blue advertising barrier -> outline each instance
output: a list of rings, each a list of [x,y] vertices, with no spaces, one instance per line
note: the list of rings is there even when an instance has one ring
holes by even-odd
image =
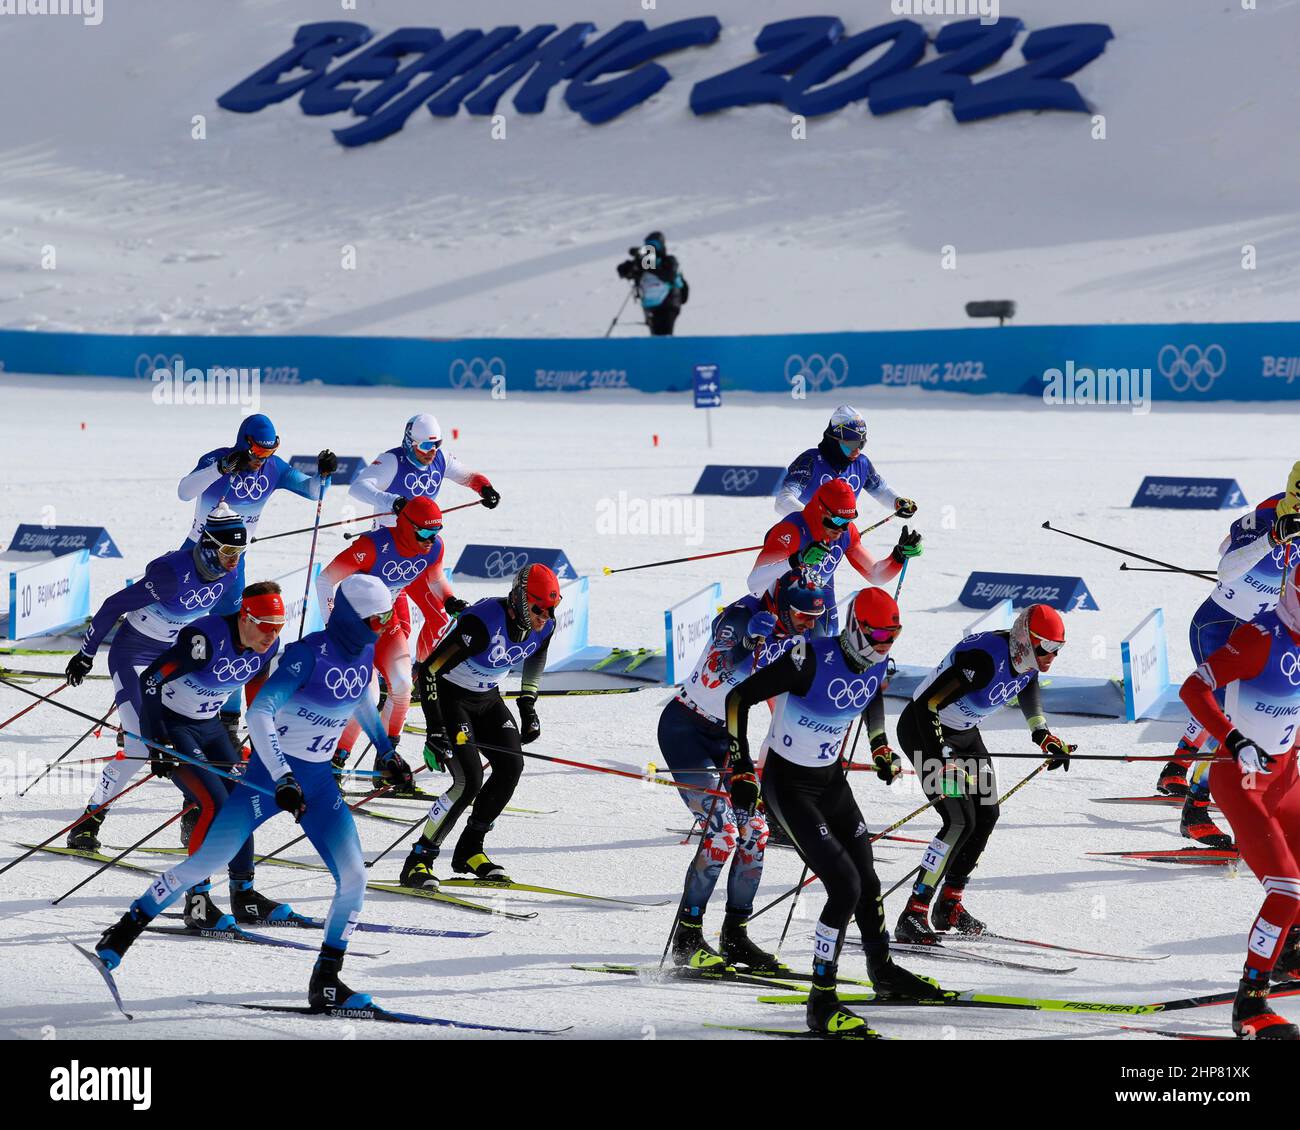
[[[966,607],[983,609],[992,608],[1004,600],[1010,600],[1015,608],[1037,603],[1047,604],[1061,611],[1098,610],[1098,606],[1082,578],[1075,577],[985,572],[972,572],[960,595],[959,602]]]
[[[695,495],[774,496],[786,474],[786,468],[781,467],[726,465],[706,465],[693,491]]]
[[[84,526],[52,526],[48,527],[32,524],[19,524],[6,552],[37,553],[47,553],[58,556],[84,549],[88,550],[90,558],[122,558],[122,554],[105,528]]]
[[[1247,503],[1244,495],[1235,479],[1166,476],[1146,476],[1132,502],[1131,507],[1206,509],[1212,510],[1244,507]]]
[[[500,390],[572,392],[612,389],[691,393],[695,367],[704,355],[717,366],[724,389],[788,394],[796,387],[810,394],[837,394],[843,388],[871,387],[1030,396],[1059,411],[1088,411],[1091,405],[1121,401],[1140,413],[1155,403],[1292,400],[1300,396],[1300,322],[1214,324],[1037,326],[811,334],[604,339],[445,339],[303,336],[116,335],[0,330],[0,359],[6,372],[138,378],[143,398],[152,391],[151,374],[158,367],[258,368],[264,383],[382,386],[477,391],[486,397]],[[1084,378],[1091,380],[1091,396],[1082,395]]]
[[[356,457],[338,456],[338,469],[331,477],[332,486],[349,485],[366,465],[365,457]],[[290,467],[310,476],[317,474],[317,455],[295,455],[289,459]]]
[[[484,579],[511,579],[517,571],[527,564],[542,564],[551,568],[560,580],[572,580],[578,575],[563,550],[552,548],[472,544],[465,546],[454,568],[456,575]]]

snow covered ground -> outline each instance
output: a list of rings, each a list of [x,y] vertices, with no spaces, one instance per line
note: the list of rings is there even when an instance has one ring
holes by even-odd
[[[802,0],[722,0],[657,8],[573,0],[480,0],[472,6],[416,0],[360,0],[352,12],[315,0],[110,0],[99,27],[66,18],[0,19],[0,100],[15,107],[0,137],[0,327],[158,333],[334,333],[430,336],[593,336],[603,331],[626,291],[613,265],[652,228],[664,230],[694,289],[679,334],[864,330],[961,326],[969,299],[1017,299],[1021,324],[1290,319],[1300,278],[1295,197],[1300,158],[1287,139],[1300,107],[1292,66],[1300,14],[1295,2],[1244,6],[1219,0],[1007,0],[1000,9],[1034,29],[1083,21],[1109,23],[1117,36],[1072,82],[1106,120],[1106,141],[1095,140],[1089,114],[1023,114],[963,127],[943,102],[877,119],[860,104],[809,122],[807,140],[792,141],[790,112],[771,104],[696,118],[687,107],[691,86],[754,58],[753,39],[766,23],[803,14],[839,15],[850,35],[896,18],[887,1],[840,5]],[[295,98],[247,116],[219,110],[215,98],[289,47],[300,23],[352,18],[382,36],[401,26],[477,27],[591,20],[603,31],[626,17],[657,24],[709,13],[723,22],[718,43],[665,58],[674,80],[648,102],[600,128],[583,123],[553,90],[544,115],[523,117],[506,101],[507,138],[494,141],[486,118],[413,116],[403,131],[378,144],[345,151],[330,133],[355,121],[350,112],[308,119]],[[1018,45],[986,76],[1021,65]],[[195,114],[207,116],[207,140],[190,137]],[[1257,250],[1257,270],[1242,270],[1243,245]],[[340,269],[343,247],[356,248],[356,270]],[[956,249],[956,270],[940,266],[944,247]],[[42,268],[51,247],[58,267]]]
[[[1044,520],[1194,567],[1209,567],[1232,512],[1132,511],[1127,505],[1144,473],[1234,476],[1252,500],[1280,489],[1295,454],[1289,413],[1274,406],[1206,411],[1160,405],[1149,414],[891,391],[888,398],[853,392],[871,425],[870,453],[896,489],[918,499],[926,553],[910,568],[902,596],[905,630],[894,654],[904,664],[936,661],[976,614],[954,602],[971,569],[1008,569],[1083,575],[1102,610],[1071,614],[1059,674],[1117,676],[1120,639],[1156,604],[1165,607],[1176,679],[1190,668],[1184,625],[1206,588],[1194,578],[1119,573],[1120,558],[1040,530]],[[715,421],[713,451],[703,449],[703,419],[676,396],[608,395],[595,404],[545,396],[439,395],[271,388],[262,406],[278,423],[286,450],[371,455],[398,442],[402,421],[416,410],[436,410],[459,458],[489,473],[504,498],[496,512],[472,510],[448,519],[449,560],[467,540],[561,546],[592,581],[592,642],[632,646],[661,644],[664,608],[715,579],[729,598],[742,592],[750,556],[604,578],[600,568],[756,543],[775,517],[767,500],[698,499],[703,538],[610,532],[598,522],[610,500],[685,500],[704,461],[783,462],[817,440],[833,402],[732,397]],[[969,907],[1000,931],[1088,948],[1169,957],[1149,965],[1027,957],[1024,961],[1077,966],[1069,975],[1011,973],[906,957],[902,963],[960,988],[1105,1001],[1154,1001],[1233,987],[1261,890],[1249,873],[1103,863],[1087,851],[1180,847],[1175,809],[1100,807],[1094,798],[1151,792],[1157,765],[1077,764],[1070,773],[1042,774],[1010,801],[968,895]],[[657,962],[672,921],[672,906],[637,911],[520,894],[499,903],[539,917],[518,923],[372,892],[363,915],[368,921],[493,931],[479,941],[357,935],[356,947],[389,950],[376,960],[350,959],[346,979],[391,1006],[463,1020],[572,1028],[574,1036],[705,1038],[703,1023],[800,1023],[797,1011],[756,1004],[757,989],[652,983],[570,970],[571,962]],[[199,941],[141,940],[118,975],[135,1023],[117,1017],[97,976],[63,939],[92,940],[142,888],[142,876],[110,872],[53,908],[49,901],[90,873],[86,863],[42,856],[0,876],[0,1034],[115,1039],[338,1037],[340,1022],[244,1015],[190,1004],[193,999],[297,1002],[305,991],[311,954]],[[94,562],[94,602],[183,538],[191,516],[173,489],[197,454],[232,438],[234,409],[154,406],[145,383],[4,376],[0,388],[0,536],[47,513],[60,524],[106,524],[126,559]],[[691,851],[666,829],[684,827],[685,809],[669,789],[535,762],[528,765],[514,803],[554,814],[502,818],[489,843],[519,880],[675,904]],[[0,860],[68,823],[89,794],[93,775],[55,775],[20,801],[14,794],[41,760],[59,755],[86,727],[81,720],[45,704],[0,731]],[[630,695],[542,700],[542,752],[636,770],[656,760],[655,721],[668,692],[653,689]],[[908,1038],[1118,1037],[1114,1022],[1043,1014],[899,1009],[872,1013],[879,1030]],[[1058,717],[1057,729],[1086,753],[1166,753],[1178,728]],[[127,845],[178,809],[171,785],[151,781],[105,823],[105,843]],[[323,914],[331,893],[329,880],[264,866],[258,888],[308,913]],[[888,789],[863,772],[852,783],[873,828],[891,823],[921,803],[908,778]],[[307,537],[254,547],[249,576],[276,575],[304,563]],[[821,888],[807,892],[783,953],[806,965]],[[770,850],[760,903],[788,888],[801,870],[792,852]],[[263,520],[265,533],[308,524],[313,508],[289,495],[276,497]],[[879,852],[886,887],[917,863],[919,845],[891,843]],[[92,680],[54,700],[101,714],[110,703],[106,682]],[[990,747],[1032,753],[1017,714],[990,725]],[[373,854],[396,837],[397,825],[361,820],[362,843]],[[1154,1022],[1226,1031],[1226,1008]],[[296,833],[289,818],[278,817],[259,835],[259,849],[274,848]],[[408,1039],[436,1031],[355,1025],[356,1037]],[[754,923],[757,941],[774,944],[784,918],[777,910]],[[28,704],[27,697],[0,687],[0,721]],[[1035,763],[1008,760],[999,767],[1004,790]],[[110,754],[108,735],[85,743],[74,758]],[[924,839],[938,824],[928,812],[902,831]],[[21,656],[13,665],[54,669],[62,658]],[[325,521],[343,516],[342,490],[325,501]],[[844,973],[862,976],[861,958],[846,952]],[[885,553],[892,523],[868,539]],[[322,554],[332,555],[344,542],[322,533]],[[887,904],[891,926],[903,904],[901,890]],[[396,875],[401,849],[380,870]]]

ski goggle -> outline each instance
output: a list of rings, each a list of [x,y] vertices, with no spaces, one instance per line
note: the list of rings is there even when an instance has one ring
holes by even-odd
[[[246,620],[268,632],[273,631],[277,632],[284,627],[286,620],[283,615],[278,616],[262,617],[256,616],[245,610],[244,615]]]
[[[869,640],[874,643],[882,643],[893,642],[902,631],[902,627],[874,628],[859,626],[859,631]]]
[[[212,535],[204,533],[204,541],[209,547],[215,550],[216,555],[221,563],[231,567],[237,564],[242,556],[247,551],[248,546],[233,546],[218,542]]]
[[[831,515],[824,517],[824,525],[826,528],[843,529],[849,526],[853,520],[852,518],[842,517]]]
[[[381,627],[386,626],[391,620],[395,611],[391,608],[386,611],[374,614],[367,618],[367,622],[377,620]]]
[[[416,538],[422,541],[429,541],[435,538],[441,531],[443,527],[440,525],[435,526],[417,526],[413,527],[413,531]]]
[[[428,454],[436,451],[441,447],[441,439],[433,439],[412,444],[413,448],[421,453]]]
[[[249,453],[252,457],[264,460],[268,458],[275,452],[279,445],[279,438],[277,437],[274,442],[268,445],[262,444],[251,439],[246,440]]]
[[[549,607],[542,606],[536,603],[531,603],[530,607],[533,614],[547,619],[555,619],[556,608],[563,598],[560,596],[555,599],[555,604]]]
[[[1056,654],[1064,645],[1064,640],[1056,641],[1047,639],[1033,635],[1032,638],[1036,654],[1043,656]]]

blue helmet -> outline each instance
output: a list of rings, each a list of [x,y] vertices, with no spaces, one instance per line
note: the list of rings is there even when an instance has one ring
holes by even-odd
[[[791,618],[792,612],[806,617],[815,618],[824,615],[828,607],[824,589],[807,583],[799,571],[791,571],[781,577],[776,586],[775,601],[778,619],[785,632],[790,635],[800,635],[804,629],[796,627]]]
[[[274,425],[265,414],[255,414],[246,418],[241,422],[235,446],[251,451],[254,444],[269,451],[278,447],[280,441]]]
[[[835,409],[827,428],[827,435],[849,448],[864,446],[867,436],[866,423],[861,412],[849,405],[841,405]]]

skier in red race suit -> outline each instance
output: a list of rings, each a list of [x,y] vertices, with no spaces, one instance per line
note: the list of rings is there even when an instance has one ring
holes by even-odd
[[[1210,793],[1231,825],[1240,852],[1264,887],[1266,898],[1250,930],[1246,959],[1232,1015],[1233,1030],[1242,1038],[1300,1040],[1298,1027],[1272,1011],[1268,1002],[1270,979],[1285,980],[1300,976],[1300,929],[1294,925],[1300,910],[1300,790],[1297,786],[1296,729],[1300,721],[1300,601],[1296,589],[1299,571],[1284,579],[1280,604],[1234,630],[1224,645],[1210,654],[1181,687],[1180,696],[1193,715],[1231,756],[1215,759],[1210,772]],[[1225,690],[1225,706],[1220,708],[1214,697],[1217,689]]]

